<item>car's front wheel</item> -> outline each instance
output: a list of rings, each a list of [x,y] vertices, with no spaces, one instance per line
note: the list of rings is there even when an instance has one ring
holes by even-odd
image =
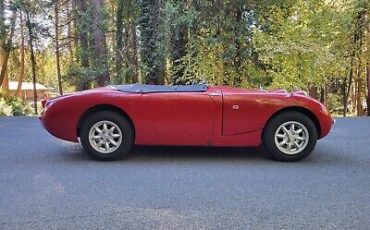
[[[128,154],[133,142],[133,131],[131,126],[127,119],[117,112],[111,111],[100,111],[89,116],[84,120],[81,128],[80,135],[81,144],[87,153],[93,158],[99,160],[114,160],[123,158]]]
[[[318,136],[318,132],[314,123],[309,117],[302,113],[293,111],[288,111],[277,115],[268,123],[264,130],[263,137],[263,143],[265,149],[271,158],[282,161],[298,161],[308,156],[314,150]]]

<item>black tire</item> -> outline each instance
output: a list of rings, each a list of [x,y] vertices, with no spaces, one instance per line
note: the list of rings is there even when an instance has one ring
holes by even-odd
[[[301,160],[307,157],[313,150],[316,144],[318,136],[318,132],[316,127],[313,121],[309,117],[302,113],[294,111],[287,111],[279,114],[272,118],[266,126],[263,133],[263,146],[267,153],[272,159],[280,161],[288,161],[292,162]],[[279,149],[284,149],[284,147],[296,140],[295,138],[301,134],[296,134],[290,136],[287,134],[278,132],[279,135],[287,135],[284,138],[276,137],[278,142],[283,143],[283,141],[289,142],[285,144],[277,146],[275,139],[275,134],[277,133],[278,129],[284,132],[280,127],[284,124],[294,124],[298,126],[302,125],[307,129],[300,132],[303,137],[303,132],[308,132],[308,140],[303,142],[299,141],[297,143],[306,143],[301,145],[303,147],[299,148],[294,146],[296,149],[297,153],[290,153],[288,154]],[[291,150],[287,149],[286,151]],[[305,136],[307,140],[307,136]]]
[[[80,137],[81,143],[86,153],[94,159],[103,161],[112,160],[117,160],[126,157],[133,144],[134,137],[133,133],[133,129],[127,119],[122,115],[116,112],[112,111],[100,111],[90,115],[86,117],[82,124],[80,132]],[[112,143],[108,144],[113,146],[111,150],[115,149],[113,152],[104,153],[95,149],[89,139],[89,135],[90,131],[94,125],[104,121],[112,122],[109,124],[114,124],[119,127],[119,131],[117,130],[116,132],[121,132],[120,144],[115,146],[114,147]]]

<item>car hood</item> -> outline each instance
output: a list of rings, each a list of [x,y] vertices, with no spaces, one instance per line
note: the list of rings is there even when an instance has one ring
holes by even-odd
[[[292,92],[288,92],[287,90],[281,89],[272,90],[254,89],[246,89],[233,87],[227,86],[222,86],[220,87],[224,95],[233,94],[233,95],[238,94],[277,94],[290,95],[294,94],[295,95],[299,95],[308,96],[307,92],[303,91],[304,90],[299,90]]]

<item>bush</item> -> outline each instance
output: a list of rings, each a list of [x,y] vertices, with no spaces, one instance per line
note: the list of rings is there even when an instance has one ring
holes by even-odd
[[[32,108],[28,102],[19,98],[13,97],[5,97],[1,95],[0,96],[0,116],[27,116],[34,115],[33,112]]]
[[[12,109],[12,107],[11,106],[7,104],[6,100],[4,98],[0,98],[0,116],[7,116],[11,115]]]

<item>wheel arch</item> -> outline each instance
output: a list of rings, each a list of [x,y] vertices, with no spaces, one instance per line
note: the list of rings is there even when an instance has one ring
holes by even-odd
[[[279,110],[272,114],[269,118],[265,124],[265,125],[263,128],[262,137],[264,134],[265,128],[266,128],[272,119],[282,113],[291,111],[298,112],[299,112],[305,115],[310,118],[313,122],[316,128],[318,133],[318,137],[322,136],[321,135],[321,127],[319,119],[316,116],[313,112],[306,108],[298,106],[289,106],[291,107],[286,107]]]
[[[89,108],[82,114],[78,121],[76,131],[77,137],[80,137],[80,131],[84,120],[89,116],[94,113],[101,111],[113,111],[118,113],[122,115],[127,119],[130,124],[133,131],[134,138],[135,140],[135,127],[133,122],[129,115],[122,109],[121,108],[114,105],[108,104],[100,104]]]

